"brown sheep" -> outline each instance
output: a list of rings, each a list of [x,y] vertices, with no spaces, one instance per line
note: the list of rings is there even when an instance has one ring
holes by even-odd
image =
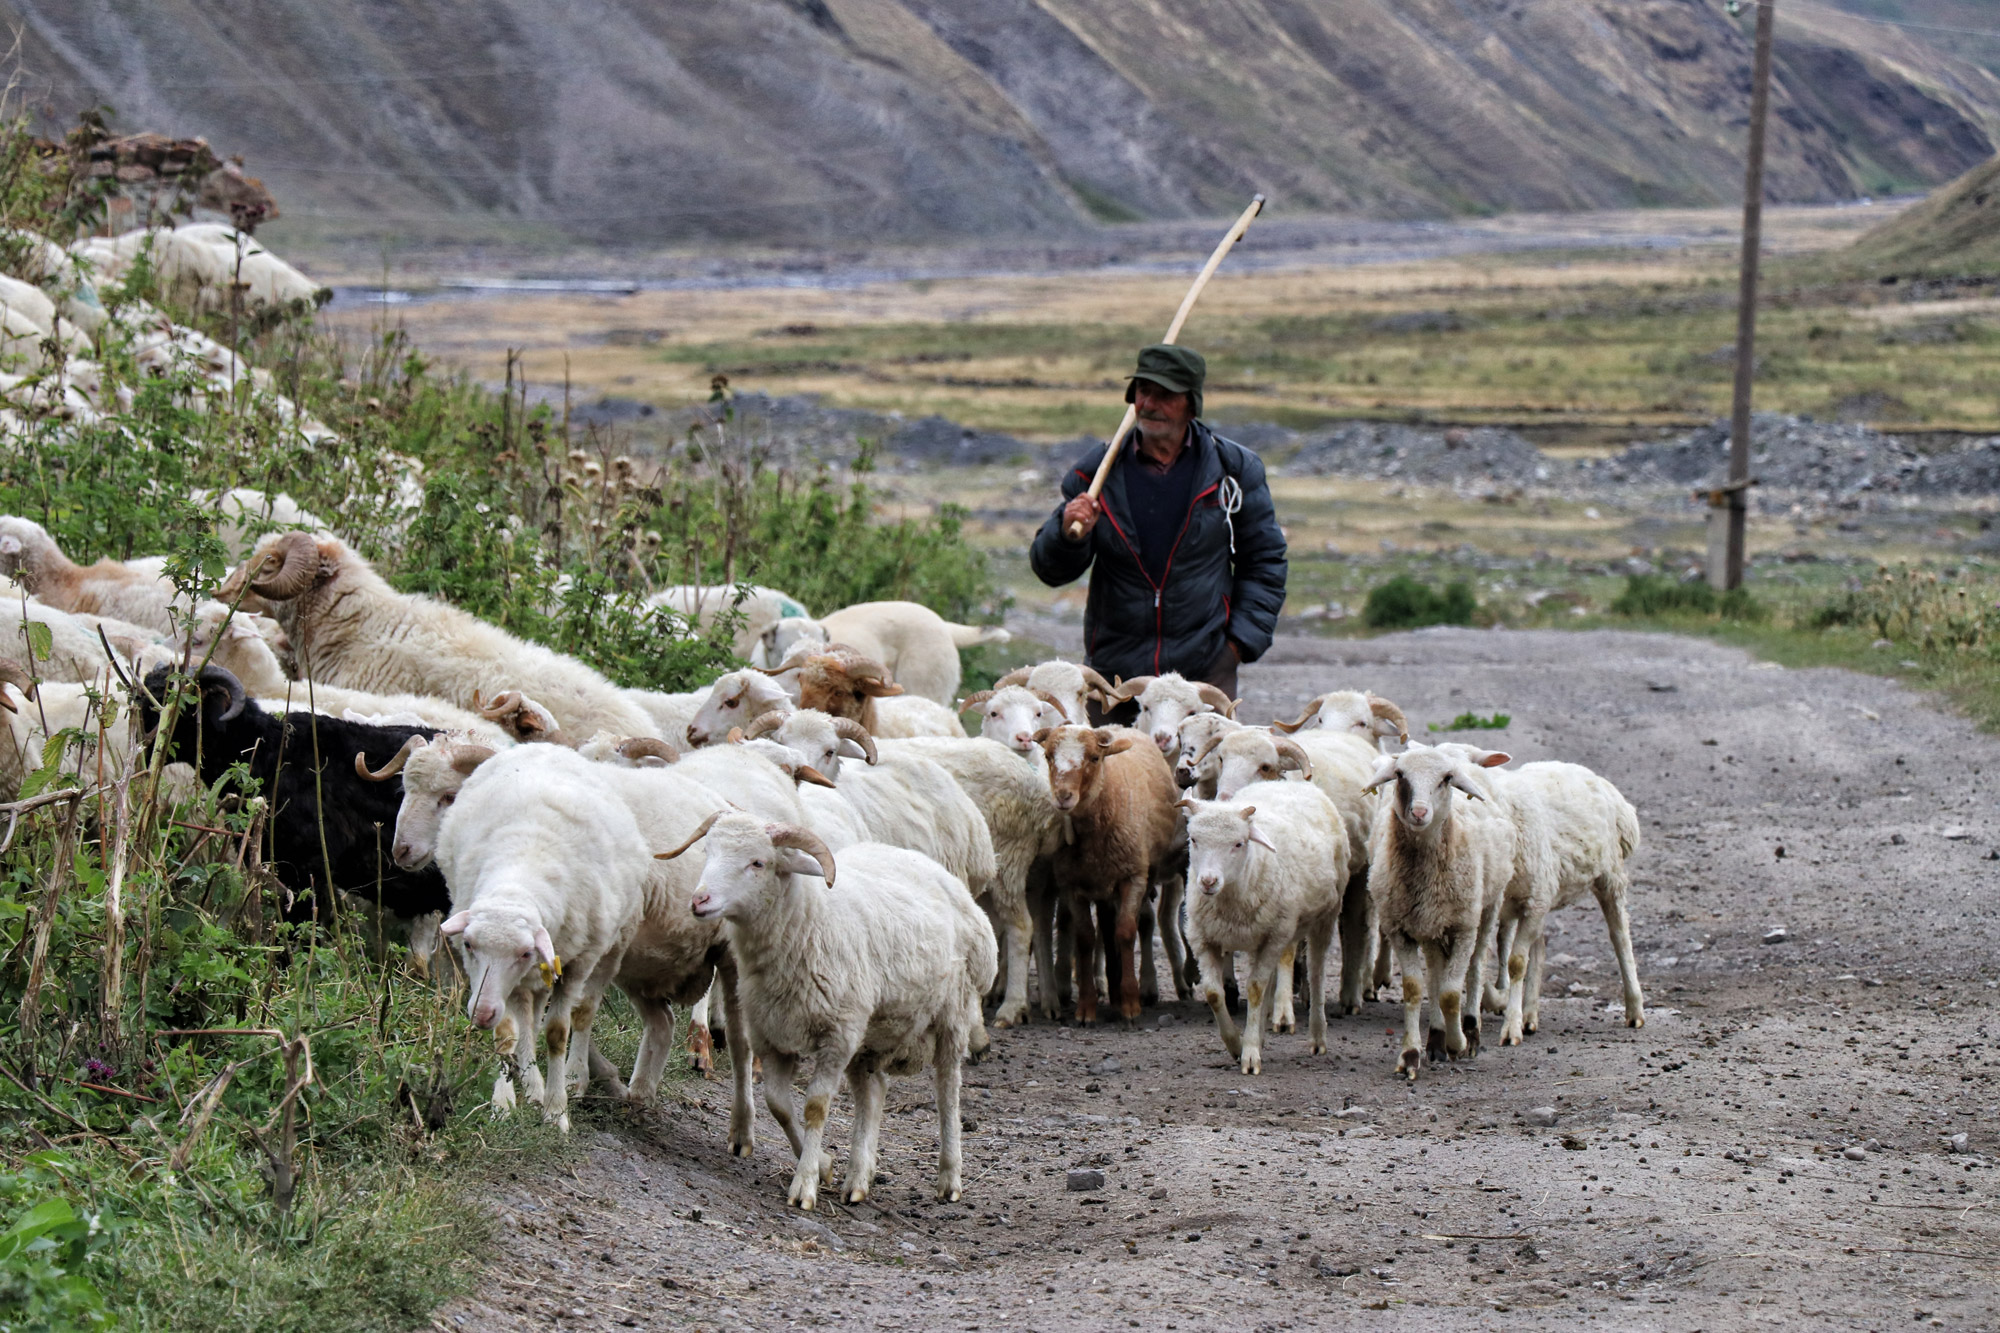
[[[1051,791],[1056,808],[1069,819],[1074,836],[1053,855],[1055,888],[1069,900],[1079,984],[1078,1021],[1087,1025],[1096,1021],[1095,958],[1099,943],[1091,908],[1098,902],[1115,909],[1116,968],[1107,966],[1107,975],[1116,977],[1121,1016],[1128,1024],[1138,1018],[1141,1000],[1136,951],[1141,907],[1154,885],[1161,886],[1160,916],[1177,921],[1184,843],[1177,803],[1180,795],[1164,755],[1130,729],[1065,726],[1036,733],[1049,767]]]

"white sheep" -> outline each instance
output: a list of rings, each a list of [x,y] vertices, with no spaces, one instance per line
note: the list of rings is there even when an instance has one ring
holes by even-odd
[[[1368,691],[1333,691],[1311,700],[1300,717],[1291,722],[1273,721],[1273,730],[1287,734],[1322,730],[1359,736],[1366,740],[1371,750],[1378,749],[1382,740],[1393,739],[1406,743],[1409,738],[1406,717],[1397,705]]]
[[[685,743],[687,729],[710,697],[711,687],[704,686],[696,690],[683,692],[670,692],[633,688],[623,690],[626,698],[643,710],[652,720],[659,735],[678,744]]]
[[[706,697],[683,727],[686,743],[697,748],[722,743],[732,728],[746,728],[765,712],[789,713],[796,705],[779,680],[761,671],[746,669],[723,673],[708,688]],[[668,739],[681,739],[669,733]]]
[[[1378,973],[1380,963],[1365,879],[1377,800],[1368,790],[1377,756],[1374,746],[1356,732],[1326,728],[1285,736],[1260,728],[1244,728],[1214,737],[1196,763],[1203,777],[1213,773],[1213,790],[1217,799],[1232,800],[1246,783],[1274,780],[1293,767],[1326,794],[1340,814],[1349,839],[1350,885],[1345,896],[1342,921],[1341,1003],[1344,1013],[1357,1013]],[[1289,978],[1281,978],[1278,1004],[1279,1030],[1289,1030],[1293,1023]]]
[[[1053,725],[1072,724],[1083,725],[1087,720],[1087,705],[1093,700],[1103,707],[1113,707],[1118,700],[1113,686],[1091,667],[1056,658],[1028,667],[1021,667],[1007,673],[995,681],[994,689],[999,690],[1011,686],[1021,686],[1048,694],[1063,714],[1062,721]]]
[[[1260,1074],[1263,1031],[1272,1013],[1279,974],[1290,972],[1295,945],[1305,944],[1310,982],[1309,1027],[1313,1054],[1326,1051],[1325,1003],[1326,961],[1349,878],[1346,831],[1332,802],[1311,784],[1266,781],[1246,785],[1228,802],[1182,801],[1187,810],[1189,938],[1202,963],[1203,995],[1213,1011],[1225,1045],[1245,1074]],[[1250,955],[1245,1022],[1240,1041],[1226,1003],[1222,979],[1232,971],[1235,951]]]
[[[1547,886],[1536,893],[1510,886],[1509,896],[1520,900],[1520,908],[1502,915],[1496,935],[1497,980],[1503,988],[1498,998],[1505,1015],[1501,1044],[1516,1044],[1539,1027],[1539,1001],[1546,942],[1543,927],[1547,913],[1582,901],[1587,893],[1597,899],[1620,970],[1627,1027],[1644,1027],[1644,1001],[1630,931],[1628,902],[1630,878],[1627,862],[1640,846],[1640,826],[1636,811],[1611,782],[1583,765],[1541,760],[1508,770],[1509,755],[1455,743],[1441,747],[1460,751],[1485,770],[1483,777],[1500,795],[1542,826]]]
[[[176,614],[184,619],[191,605],[164,574],[164,561],[157,556],[124,562],[107,559],[82,567],[70,561],[46,530],[31,520],[16,516],[0,516],[0,573],[12,579],[38,601],[60,610],[108,615],[162,634],[174,632]]]
[[[1509,816],[1486,797],[1479,779],[1461,755],[1414,743],[1401,754],[1381,757],[1369,785],[1391,789],[1378,807],[1370,844],[1369,891],[1381,930],[1390,943],[1403,976],[1404,1036],[1397,1069],[1414,1082],[1424,1048],[1422,1014],[1427,982],[1433,1008],[1429,1052],[1457,1057],[1476,1053],[1480,1023],[1480,962],[1492,939],[1502,895],[1514,869],[1516,832]]]
[[[1068,724],[1071,719],[1060,697],[1048,691],[1019,684],[1002,684],[993,689],[975,692],[959,702],[960,713],[977,710],[980,715],[980,735],[1025,755],[1038,750],[1033,738],[1039,731]]]
[[[553,713],[564,732],[585,738],[603,729],[628,737],[657,737],[651,717],[596,671],[576,660],[514,636],[463,611],[423,596],[398,593],[340,539],[293,532],[266,536],[218,592],[223,601],[233,600],[244,585],[270,606],[302,675],[323,683],[385,694],[408,693],[433,696],[461,708],[477,707],[477,697],[515,688],[530,694]]]
[[[939,1137],[937,1198],[952,1202],[962,1198],[960,1064],[981,1032],[981,998],[994,979],[998,954],[990,925],[957,879],[927,856],[882,844],[862,843],[835,856],[812,831],[730,812],[713,816],[686,842],[658,855],[668,860],[706,837],[706,856],[694,912],[725,921],[751,1043],[763,1063],[767,1106],[790,1141],[798,1162],[787,1200],[808,1212],[816,1207],[818,1189],[832,1180],[832,1159],[821,1148],[835,1086],[845,1074],[856,1106],[844,1201],[865,1200],[873,1182],[887,1077],[934,1068]],[[801,1058],[814,1061],[803,1114],[795,1114],[793,1081]]]
[[[909,693],[948,706],[956,697],[962,671],[958,650],[988,643],[1007,643],[1008,631],[995,627],[975,627],[948,622],[925,606],[903,600],[855,604],[820,619],[830,643],[844,645],[887,668],[892,678]]]
[[[544,1116],[567,1133],[569,1084],[587,1085],[589,1033],[597,1008],[640,924],[651,853],[628,807],[609,786],[606,770],[557,747],[518,747],[482,765],[467,779],[438,835],[437,862],[452,893],[452,911],[440,930],[458,943],[469,981],[468,1015],[477,1027],[493,1031],[511,1082],[496,1089],[496,1109],[510,1104],[512,1082],[542,1105]],[[535,1066],[536,1026],[543,1029],[550,1062],[546,1082]]]
[[[1215,798],[1219,764],[1209,761],[1211,747],[1223,735],[1243,728],[1244,724],[1223,713],[1206,711],[1193,714],[1184,719],[1179,729],[1177,756],[1174,765],[1176,783],[1184,789],[1192,789],[1198,798],[1207,800]]]
[[[98,636],[99,625],[123,664],[134,662],[157,637],[149,630],[120,621],[61,611],[33,599],[0,599],[0,656],[30,666],[35,675],[47,681],[80,682],[101,680],[111,660]],[[46,630],[48,650],[42,651],[34,642]]]
[[[190,501],[197,506],[212,510],[217,517],[216,535],[222,543],[228,560],[237,563],[247,557],[259,537],[269,532],[297,529],[319,533],[330,533],[331,529],[287,494],[280,492],[275,495],[249,488],[237,488],[221,492],[197,489],[190,492]]]
[[[767,672],[778,683],[794,704],[856,719],[877,738],[896,739],[925,736],[959,738],[966,734],[952,707],[920,695],[907,694],[879,662],[864,657],[844,646],[835,646],[822,653],[808,651]]]
[[[1234,717],[1235,702],[1219,688],[1205,682],[1190,682],[1177,672],[1156,676],[1141,676],[1118,682],[1114,705],[1138,699],[1138,713],[1132,728],[1149,737],[1170,762],[1178,756],[1179,728],[1184,720],[1195,713],[1213,711]]]
[[[767,666],[783,659],[772,655],[776,628],[784,621],[810,622],[809,612],[801,602],[777,589],[747,584],[730,585],[677,585],[659,590],[646,598],[646,606],[668,608],[687,618],[693,626],[704,629],[729,612],[741,612],[742,620],[735,632],[733,646],[738,657]]]

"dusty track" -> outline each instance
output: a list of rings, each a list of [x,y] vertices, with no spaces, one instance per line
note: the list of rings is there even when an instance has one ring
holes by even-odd
[[[1363,1309],[1371,1327],[1876,1328],[2000,1326],[2000,1185],[1985,1154],[2000,1151],[1994,893],[2000,746],[1891,683],[1837,671],[1779,671],[1707,642],[1641,635],[1437,631],[1358,642],[1288,639],[1243,676],[1254,720],[1337,684],[1375,687],[1424,720],[1501,708],[1515,717],[1503,746],[1522,758],[1569,757],[1611,775],[1642,810],[1633,908],[1650,1020],[1634,1032],[1612,1011],[1616,971],[1594,909],[1561,916],[1542,1031],[1525,1046],[1426,1071],[1413,1088],[1394,1078],[1390,1004],[1331,1023],[1333,1053],[1312,1058],[1301,1035],[1273,1038],[1261,1078],[1236,1073],[1199,1004],[1162,1005],[1134,1033],[1034,1026],[997,1036],[993,1058],[968,1071],[967,1198],[959,1207],[931,1202],[933,1120],[924,1079],[892,1087],[881,1182],[869,1204],[789,1217],[782,1206],[790,1154],[760,1109],[758,1155],[743,1163],[726,1154],[724,1085],[700,1087],[692,1103],[617,1121],[573,1174],[522,1179],[493,1199],[504,1236],[478,1299],[440,1315],[443,1328],[603,1327],[777,1329],[809,1324],[921,1329],[1311,1328]],[[1103,1168],[1105,1189],[1068,1193],[1066,1168]],[[1553,1104],[1554,1126],[1528,1124],[1527,1111]]]

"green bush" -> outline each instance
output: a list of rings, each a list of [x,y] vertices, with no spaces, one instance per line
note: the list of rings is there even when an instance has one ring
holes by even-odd
[[[101,787],[71,734],[50,745],[21,793],[86,791],[22,815],[0,861],[0,1228],[0,1330],[94,1328],[110,1316],[146,1329],[406,1330],[470,1279],[486,1216],[459,1198],[502,1153],[538,1168],[568,1150],[530,1115],[493,1125],[483,1105],[496,1067],[490,1035],[469,1028],[456,975],[421,978],[363,908],[311,929],[281,923],[286,892],[256,858],[258,807],[204,793],[171,805],[145,777]],[[264,389],[217,390],[192,373],[142,374],[115,322],[91,350],[108,380],[132,391],[92,425],[29,419],[0,438],[0,510],[41,521],[75,561],[165,554],[175,584],[197,598],[212,593],[227,561],[212,508],[192,495],[245,487],[288,494],[345,536],[397,589],[434,595],[596,666],[622,685],[683,690],[733,663],[731,616],[697,633],[644,598],[671,583],[759,583],[782,587],[822,613],[853,601],[906,597],[960,621],[989,618],[1002,609],[984,556],[964,540],[961,511],[882,521],[864,457],[851,476],[779,465],[782,452],[728,414],[652,456],[626,456],[617,438],[569,430],[554,412],[434,370],[397,332],[345,343],[314,328],[308,315],[256,320],[167,309],[236,349],[339,441],[315,446]],[[86,154],[32,150],[23,125],[0,125],[0,262],[17,227],[68,241],[89,197]],[[597,1029],[614,1053],[629,1040],[630,1009],[608,1003]],[[142,261],[131,284],[97,293],[109,310],[151,289]],[[102,1249],[105,1216],[119,1218],[115,1282]]]
[[[1628,575],[1625,589],[1609,606],[1613,614],[1638,618],[1693,614],[1745,622],[1760,622],[1768,618],[1768,609],[1746,589],[1738,588],[1719,594],[1704,580],[1680,581],[1656,575]]]
[[[1407,575],[1399,575],[1370,590],[1361,616],[1368,627],[1382,629],[1400,629],[1442,624],[1470,625],[1478,608],[1470,586],[1464,582],[1453,582],[1441,593]]]
[[[1444,732],[1466,730],[1505,730],[1511,723],[1511,715],[1497,712],[1490,717],[1484,717],[1468,711],[1463,712],[1446,724],[1428,723],[1429,732]]]

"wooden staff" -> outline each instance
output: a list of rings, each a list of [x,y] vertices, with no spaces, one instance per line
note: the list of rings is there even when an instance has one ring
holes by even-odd
[[[1174,344],[1197,299],[1225,257],[1246,232],[1252,220],[1260,214],[1266,197],[1258,193],[1221,240],[1199,273],[1182,302],[1161,343]],[[1110,442],[1087,492],[1094,501],[1098,498],[1118,455],[1119,444],[1136,421],[1136,406],[1128,403],[1125,413]],[[1078,540],[1084,534],[1081,523],[1071,523],[1068,534],[1071,541]]]

